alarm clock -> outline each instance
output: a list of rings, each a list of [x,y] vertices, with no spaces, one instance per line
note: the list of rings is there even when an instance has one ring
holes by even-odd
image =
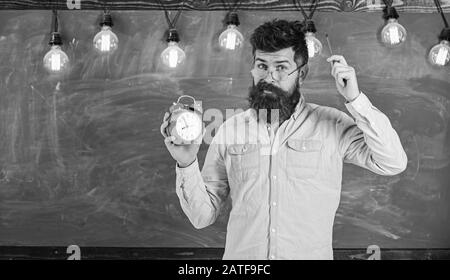
[[[166,129],[167,135],[171,136],[175,136],[175,138],[172,142],[178,145],[185,145],[192,144],[192,141],[198,138],[203,133],[202,108],[201,103],[196,101],[192,96],[187,95],[183,95],[178,98],[177,102],[175,102],[170,106],[169,111],[169,124]],[[180,100],[189,98],[193,101],[192,104],[186,104],[181,102]]]

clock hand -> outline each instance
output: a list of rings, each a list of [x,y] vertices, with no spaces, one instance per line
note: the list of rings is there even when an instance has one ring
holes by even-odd
[[[186,122],[183,116],[181,119],[180,117],[180,121],[182,121],[182,125],[183,125],[182,129],[184,129],[186,126]]]

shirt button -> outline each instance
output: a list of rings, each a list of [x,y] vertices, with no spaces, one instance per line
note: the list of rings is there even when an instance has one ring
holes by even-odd
[[[274,260],[275,258],[274,254],[273,256],[272,254],[270,257],[271,260]]]
[[[273,228],[270,230],[274,233],[277,231],[275,230],[277,229]]]
[[[277,178],[276,174],[275,176],[274,174],[273,179],[276,180]]]
[[[278,204],[276,202],[272,202],[272,205],[275,206]]]

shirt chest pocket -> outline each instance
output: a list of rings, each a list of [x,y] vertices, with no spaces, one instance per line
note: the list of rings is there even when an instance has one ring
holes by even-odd
[[[235,144],[228,147],[228,153],[230,157],[231,164],[230,171],[229,175],[239,181],[246,180],[252,177],[258,176],[260,165],[259,148],[259,144]]]
[[[314,177],[317,174],[322,153],[322,141],[318,140],[310,139],[291,139],[287,141],[286,167],[286,171],[289,178],[306,179]]]

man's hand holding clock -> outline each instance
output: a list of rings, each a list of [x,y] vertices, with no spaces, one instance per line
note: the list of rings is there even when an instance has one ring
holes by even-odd
[[[196,159],[202,140],[205,131],[204,126],[202,127],[203,133],[200,133],[198,137],[190,142],[192,144],[185,144],[181,145],[179,144],[175,144],[176,136],[172,135],[168,135],[167,130],[170,124],[170,113],[166,112],[164,116],[163,122],[160,128],[160,131],[164,138],[164,142],[168,150],[172,157],[176,160],[179,167],[183,168],[188,166],[193,163]],[[179,130],[184,132],[189,126],[189,120],[184,118],[180,118],[180,125]],[[189,133],[186,137],[192,136]]]

